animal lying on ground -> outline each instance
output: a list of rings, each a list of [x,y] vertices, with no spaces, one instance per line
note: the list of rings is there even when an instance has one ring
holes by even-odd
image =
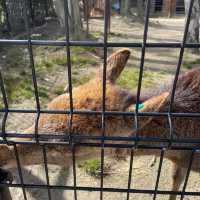
[[[130,55],[129,49],[121,49],[109,57],[107,62],[106,103],[106,111],[135,111],[136,96],[127,91],[120,88],[115,84],[117,79],[123,70]],[[200,67],[181,76],[178,81],[173,106],[173,112],[195,112],[200,113]],[[102,111],[102,74],[100,73],[87,83],[83,85],[73,89],[73,106],[75,110]],[[1,166],[7,167],[15,165],[15,150],[17,150],[20,156],[20,160],[23,165],[27,165],[40,164],[44,162],[42,155],[40,146],[36,145],[18,144],[14,150],[14,146],[0,145],[0,160]],[[101,115],[94,115],[74,114],[72,120],[71,133],[81,135],[102,136],[102,131],[101,125],[102,119]],[[68,124],[70,117],[65,114],[41,114],[38,125],[38,132],[41,134],[69,134],[70,130]],[[105,136],[135,136],[134,123],[134,116],[105,116]],[[167,150],[164,156],[172,161],[174,167],[172,191],[177,191],[185,177],[189,162],[191,151],[179,151]],[[142,137],[156,137],[169,138],[169,129],[166,128],[167,120],[162,117],[144,117],[139,119],[139,126],[138,135]],[[200,138],[200,121],[196,119],[182,118],[177,117],[172,120],[174,133],[174,137],[179,138]],[[170,100],[170,88],[163,91],[159,91],[157,95],[142,97],[143,105],[140,112],[167,112]],[[72,155],[70,147],[66,145],[47,145],[47,160],[49,164],[66,165],[70,166],[72,163]],[[49,103],[48,109],[59,110],[68,110],[70,106],[69,94],[64,94],[59,96]],[[76,159],[86,159],[96,157],[99,151],[93,147],[76,147],[75,151]],[[146,155],[153,155],[160,156],[159,152],[154,150],[148,151],[139,150],[134,153],[135,156]],[[196,153],[192,166],[192,170],[200,172],[200,155]],[[34,133],[35,127],[34,125],[25,131],[26,134]],[[169,200],[175,200],[177,196],[171,195]],[[114,154],[121,152],[115,150]]]

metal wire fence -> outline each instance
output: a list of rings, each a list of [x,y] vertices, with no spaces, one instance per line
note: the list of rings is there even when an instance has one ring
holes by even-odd
[[[183,38],[181,43],[177,42],[171,43],[147,43],[148,33],[150,6],[151,0],[147,0],[145,14],[145,21],[143,39],[142,43],[108,42],[108,23],[110,3],[109,0],[105,0],[104,28],[104,38],[103,42],[80,41],[71,41],[69,33],[69,17],[67,1],[64,1],[65,15],[65,26],[66,34],[65,41],[43,40],[32,40],[30,29],[30,21],[27,13],[25,19],[26,28],[28,35],[28,39],[22,40],[0,39],[0,45],[6,46],[15,45],[26,45],[28,49],[30,61],[30,65],[32,72],[32,79],[34,87],[34,92],[36,105],[36,109],[14,109],[9,107],[6,91],[1,70],[0,75],[0,85],[3,98],[4,106],[0,111],[3,114],[2,129],[0,134],[1,138],[0,143],[13,146],[15,154],[20,180],[19,184],[1,182],[0,186],[15,187],[22,188],[24,199],[27,199],[26,188],[33,188],[44,189],[48,191],[48,198],[51,199],[51,190],[55,189],[70,190],[74,191],[74,199],[77,199],[77,191],[95,191],[100,193],[100,200],[104,199],[104,192],[118,192],[127,194],[126,200],[130,199],[130,194],[140,193],[153,195],[153,199],[157,199],[157,195],[177,195],[183,200],[185,195],[200,197],[200,192],[190,191],[186,191],[187,184],[195,154],[199,153],[200,147],[200,139],[176,139],[174,136],[172,121],[173,117],[184,118],[182,117],[199,118],[200,113],[174,113],[172,108],[174,101],[176,87],[183,58],[184,52],[186,48],[200,48],[200,44],[194,44],[186,43],[192,8],[194,0],[190,1],[189,15],[187,16]],[[72,159],[74,182],[72,186],[51,185],[49,181],[47,157],[46,147],[52,144],[51,140],[60,138],[56,134],[46,135],[48,141],[41,140],[42,136],[38,130],[38,125],[40,117],[43,113],[54,114],[61,114],[70,116],[68,124],[70,131],[73,123],[73,115],[101,115],[101,126],[102,136],[89,136],[73,135],[69,130],[69,135],[61,135],[62,142],[53,142],[53,145],[66,145],[70,148]],[[141,49],[140,69],[138,82],[137,93],[136,108],[135,112],[129,112],[107,111],[106,106],[106,84],[107,62],[107,52],[109,47],[132,47]],[[149,112],[147,113],[139,112],[139,106],[144,67],[145,59],[145,53],[147,48],[175,48],[179,49],[179,58],[171,93],[170,104],[168,112]],[[66,47],[68,81],[70,105],[70,109],[66,110],[49,110],[41,109],[35,66],[34,65],[33,46],[41,46],[39,45],[52,46],[61,46]],[[104,52],[103,57],[102,90],[102,110],[98,111],[91,111],[75,110],[73,106],[73,93],[71,57],[71,47],[75,46],[96,47],[102,47]],[[131,114],[135,119],[135,125],[136,134],[139,127],[139,123],[140,117],[164,117],[168,119],[168,123],[170,137],[166,139],[160,138],[142,138],[137,134],[133,137],[113,137],[105,135],[106,116],[126,116]],[[190,150],[192,153],[189,160],[187,172],[183,187],[180,191],[173,191],[159,190],[158,187],[163,161],[167,150]],[[147,150],[156,149],[160,151],[160,158],[156,181],[154,189],[137,189],[131,188],[131,183],[133,178],[132,172],[134,153],[138,149],[143,149]],[[104,162],[105,148],[125,148],[130,150],[130,164],[127,188],[120,188],[104,187]],[[83,187],[77,185],[76,162],[75,152],[77,147],[83,148],[88,147],[92,148],[95,147],[99,148],[101,152],[101,174],[100,187]],[[39,185],[28,183],[24,183],[17,146],[18,144],[31,145],[37,144],[39,149],[41,146],[44,160],[46,179],[46,185]],[[6,123],[9,113],[32,113],[37,115],[35,122],[35,134],[29,134],[9,133],[5,131]],[[13,138],[19,138],[24,139],[28,138],[33,139],[30,141],[10,140]],[[28,7],[28,0],[26,0],[25,9]],[[109,141],[115,141],[115,143],[109,143]],[[130,143],[119,143],[126,141]]]

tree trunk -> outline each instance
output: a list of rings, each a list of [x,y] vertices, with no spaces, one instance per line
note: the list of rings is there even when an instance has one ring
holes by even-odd
[[[176,0],[164,0],[163,2],[163,6],[162,10],[163,14],[164,15],[168,17],[172,17],[176,10]]]
[[[144,14],[145,10],[144,5],[144,1],[142,0],[137,0],[137,16],[138,16],[140,20],[144,21]]]
[[[65,3],[68,3],[68,10],[69,16],[68,14],[69,30],[71,38],[77,40],[81,38],[82,38],[83,28],[80,13],[79,4],[79,0],[67,0],[69,1],[63,0],[54,0],[55,11],[60,23],[60,24],[62,28],[65,28],[65,12],[64,7],[65,9]]]
[[[190,22],[187,38],[187,42],[190,43],[199,43],[199,21],[200,13],[199,13],[200,11],[199,0],[194,0]],[[185,6],[185,15],[188,16],[189,12],[190,1],[192,0],[184,0]],[[192,49],[190,50],[194,53],[199,53],[199,49]]]
[[[125,1],[121,1],[121,10],[120,11],[123,16],[130,17],[131,15],[131,8],[130,10],[131,6],[131,0],[123,0]]]
[[[69,20],[70,18],[69,22],[70,32],[73,39],[81,39],[83,34],[83,29],[80,13],[79,4],[79,0],[68,0],[69,16]]]

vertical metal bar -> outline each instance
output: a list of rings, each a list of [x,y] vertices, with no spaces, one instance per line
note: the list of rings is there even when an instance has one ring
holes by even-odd
[[[100,194],[100,200],[103,200],[103,182],[104,176],[103,178],[104,170],[104,153],[105,155],[104,149],[104,145],[105,127],[105,119],[106,101],[106,80],[107,62],[107,48],[108,30],[108,26],[109,10],[110,0],[105,0],[104,15],[104,45],[103,49],[104,53],[103,66],[102,89],[103,87],[102,96],[102,125],[101,123],[102,135],[103,137],[101,141],[101,146],[102,144],[101,151],[101,176],[100,187],[101,189]]]
[[[32,46],[31,37],[30,22],[28,14],[28,1],[30,0],[25,0],[24,7],[25,5],[25,23],[28,39],[28,49],[30,62],[30,66],[32,73],[32,80],[34,88],[35,99],[36,103],[37,115],[35,122],[35,139],[38,143],[38,125],[40,113],[40,101],[38,91],[37,81],[35,69],[34,59],[33,54],[33,50]]]
[[[101,170],[100,177],[101,175],[100,186],[101,190],[100,191],[100,200],[103,200],[103,191],[104,179],[104,175],[103,177],[104,173],[104,158],[105,154],[104,145],[104,141],[102,141],[101,154]],[[104,119],[103,121],[104,116],[103,118],[102,116],[102,124],[104,124]]]
[[[151,0],[147,0],[145,12],[145,23],[143,37],[142,50],[141,55],[140,70],[138,84],[137,92],[136,109],[136,114],[138,113],[140,98],[141,89],[143,74],[144,66],[144,62],[146,49],[147,37],[149,21],[150,7]]]
[[[76,176],[77,178],[76,173],[76,161],[75,154],[76,148],[75,150],[75,146],[73,143],[72,150],[72,156],[73,170],[73,174],[74,188],[74,199],[77,200],[77,188],[76,190],[77,185]]]
[[[128,186],[127,199],[128,200],[129,200],[130,196],[130,191],[132,179],[132,174],[133,162],[134,150],[132,147],[131,151],[130,160],[129,173],[128,182]]]
[[[72,132],[73,114],[73,100],[72,85],[72,81],[71,64],[71,59],[70,42],[70,35],[69,18],[69,9],[68,4],[71,3],[70,0],[66,0],[68,1],[64,1],[65,20],[66,44],[67,62],[68,82],[70,105],[70,113],[68,121],[69,135],[69,142],[71,147],[72,155],[73,172],[74,188],[74,199],[77,200],[76,179],[76,167],[75,152],[75,148],[73,143]]]
[[[70,38],[69,21],[69,11],[68,4],[70,0],[66,0],[68,1],[64,1],[65,18],[65,27],[66,37],[65,35],[66,39],[66,46],[67,60],[67,64],[68,80],[69,93],[70,101],[70,113],[72,116],[73,110],[73,101],[72,86],[71,63],[71,59],[70,42]]]
[[[0,72],[0,85],[3,98],[4,107],[5,111],[2,123],[2,135],[3,139],[7,144],[8,142],[6,136],[6,123],[8,115],[8,107],[9,109],[8,105],[8,101],[4,85],[4,83],[1,71]]]
[[[8,146],[9,142],[6,137],[6,125],[8,114],[8,102],[6,93],[4,85],[3,77],[0,69],[0,83],[1,91],[3,99],[4,107],[5,111],[2,122],[2,135],[3,139],[7,144]],[[0,198],[2,198],[4,200],[11,200],[11,196],[9,188],[5,186],[1,186],[0,189]],[[6,10],[7,25],[9,30],[11,30],[10,28],[8,16],[6,2],[2,2],[6,4],[4,5]]]
[[[183,200],[184,198],[185,192],[187,185],[189,177],[191,170],[192,165],[195,152],[196,151],[192,151],[191,154],[189,162],[188,169],[187,171],[185,180],[181,194],[181,196],[180,200]]]
[[[150,10],[150,6],[151,0],[147,0],[145,12],[145,23],[144,27],[143,40],[141,56],[140,67],[139,77],[138,84],[137,92],[136,105],[135,114],[136,112],[135,121],[136,137],[138,137],[138,130],[139,126],[138,121],[138,115],[137,117],[139,107],[140,97],[142,82],[143,77],[144,63],[146,48],[147,36],[148,32],[149,18]],[[137,142],[136,140],[136,144],[137,146]]]
[[[2,132],[3,140],[8,144],[9,143],[6,137],[6,124],[8,116],[8,112],[7,110],[4,114],[2,122]]]
[[[5,109],[8,110],[8,102],[6,93],[4,85],[5,85],[3,79],[2,73],[0,69],[0,85],[3,98],[3,101]]]
[[[132,173],[133,161],[134,151],[135,150],[133,149],[137,150],[138,138],[136,137],[135,147],[131,149],[131,154],[130,163],[129,172],[128,185],[127,200],[129,200],[130,196],[130,188],[132,180]],[[138,119],[136,114],[135,116],[135,129],[137,132],[138,128]]]
[[[34,126],[35,132],[35,139],[38,144],[39,142],[39,134],[38,136],[39,131],[39,127],[38,127],[40,116],[40,112],[38,112],[35,120],[35,128]]]
[[[151,0],[147,0],[146,8],[145,13],[145,22],[143,38],[142,52],[141,57],[140,69],[138,85],[137,91],[136,108],[135,122],[136,138],[138,138],[138,126],[139,128],[138,119],[138,115],[137,117],[139,105],[140,99],[140,94],[142,81],[143,73],[144,64],[145,52],[147,38],[148,28],[149,20],[150,4]],[[131,184],[132,171],[133,161],[133,148],[131,151],[130,167],[129,170],[128,188],[127,196],[127,200],[129,200],[130,196],[130,192],[129,192]],[[137,149],[138,140],[136,140],[135,144]],[[121,0],[120,2],[120,10],[121,8]]]
[[[169,112],[168,114],[168,120],[169,128],[169,132],[170,134],[168,147],[170,147],[172,145],[172,141],[174,137],[173,125],[172,124],[171,114]]]
[[[183,58],[184,50],[187,38],[188,31],[190,22],[191,15],[192,13],[192,9],[194,1],[195,0],[191,0],[190,3],[189,10],[186,22],[185,27],[182,43],[181,50],[180,48],[179,58],[177,66],[175,75],[173,83],[173,87],[171,93],[171,97],[170,101],[169,112],[172,112],[174,99],[176,87],[179,75],[182,62]]]
[[[48,199],[51,200],[52,199],[51,194],[50,186],[49,177],[48,168],[47,161],[48,163],[47,158],[45,145],[42,145],[43,155],[44,160],[45,172],[47,185],[48,195]]]
[[[17,148],[16,144],[12,145],[14,146],[14,150],[17,164],[18,171],[20,180],[20,183],[22,186],[23,195],[25,200],[27,200],[26,191],[25,190],[23,178],[20,161]]]
[[[139,126],[138,119],[138,111],[139,107],[140,97],[142,82],[143,77],[144,63],[146,48],[147,39],[148,29],[149,22],[150,6],[151,0],[147,0],[145,11],[145,21],[143,37],[142,50],[141,54],[140,67],[139,77],[138,81],[137,94],[136,102],[135,115],[135,126],[136,138],[138,138],[138,130]],[[138,141],[136,139],[136,147]]]
[[[160,177],[162,167],[164,155],[165,149],[162,149],[161,151],[159,165],[158,172],[157,176],[156,183],[155,187],[153,200],[156,200],[158,188]]]

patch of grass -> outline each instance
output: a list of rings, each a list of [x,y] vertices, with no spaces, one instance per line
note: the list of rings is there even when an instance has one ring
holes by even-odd
[[[87,75],[77,76],[79,75],[75,76],[72,76],[72,83],[74,87],[85,84],[86,83],[91,79],[91,76]]]
[[[13,102],[20,101],[25,99],[29,99],[34,97],[34,90],[31,76],[27,77],[27,76],[22,78],[20,75],[17,77],[8,77],[4,80],[5,84],[6,91],[8,98],[11,103]],[[46,86],[38,86],[38,95],[43,98],[40,98],[45,100],[49,98],[48,91],[45,87]]]
[[[55,64],[59,65],[66,66],[67,62],[67,56],[63,55],[59,55],[61,56],[57,56],[52,59],[52,62]]]
[[[89,34],[89,38],[93,40],[97,40],[99,38],[103,36],[103,33],[99,31],[94,31],[96,32],[93,32]]]
[[[44,86],[38,86],[38,92],[40,97],[44,98],[48,98],[49,97],[47,88]]]
[[[186,69],[192,69],[193,65],[198,65],[199,64],[200,66],[200,59],[195,59],[197,60],[189,61],[184,61],[183,63],[183,67]]]
[[[83,169],[86,173],[97,178],[100,178],[101,176],[101,164],[100,160],[96,159],[92,159],[84,162],[79,163],[78,166],[78,167]],[[104,164],[103,176],[107,176],[111,174],[111,164],[106,162]]]
[[[29,58],[28,54],[27,49],[21,47],[19,48],[13,47],[11,48],[5,48],[4,58],[5,76],[4,74],[7,95],[10,103],[19,101],[30,98],[34,98],[34,91],[31,74],[31,70],[29,66]],[[38,87],[38,92],[42,102],[46,102],[50,95],[45,84],[41,84],[46,76],[46,75],[51,76],[58,68],[58,66],[62,66],[66,67],[67,61],[66,52],[62,49],[57,49],[53,52],[49,53],[46,59],[45,54],[39,55],[44,51],[36,50],[38,59],[35,59],[35,68],[37,77]],[[73,77],[72,75],[74,87],[85,83],[89,81],[91,76],[89,75],[81,74],[79,69],[87,67],[87,65],[92,65],[97,64],[97,60],[91,56],[86,53],[89,52],[93,52],[94,54],[95,48],[93,47],[71,47],[71,59],[73,70],[72,68]],[[53,92],[57,95],[63,94],[64,90],[62,86],[57,86]],[[37,36],[40,37],[40,35]]]
[[[57,95],[60,95],[64,93],[64,87],[62,86],[58,86],[54,89],[54,93]]]
[[[80,164],[79,165],[78,167],[82,168],[86,173],[92,176],[99,177],[100,175],[101,168],[101,164],[100,160],[94,159],[90,160],[84,162]]]
[[[88,52],[93,53],[96,49],[96,47],[85,47],[81,46],[83,47],[79,46],[77,47],[71,47],[71,49],[72,53],[77,54]]]
[[[28,61],[25,58],[25,54],[23,50],[25,49],[21,48],[18,48],[14,47],[12,48],[8,48],[4,49],[6,50],[5,52],[6,56],[5,58],[6,66],[9,68],[22,68],[26,66]]]
[[[96,65],[97,63],[97,61],[95,59],[84,56],[75,56],[75,55],[71,57],[72,66],[73,65],[77,66],[75,67],[79,67],[83,68],[87,65]]]
[[[54,64],[51,59],[47,59],[49,60],[41,60],[40,62],[35,64],[35,66],[36,72],[38,76],[42,76],[46,73],[51,71],[53,68]]]
[[[33,92],[32,83],[31,79],[26,78],[12,77],[8,77],[3,81],[5,82],[5,86],[8,98],[11,102],[27,98],[29,98],[33,97]]]
[[[136,69],[124,69],[124,70],[121,75],[117,82],[118,85],[124,88],[132,90],[136,89],[136,88],[138,84],[139,71]],[[165,77],[165,73],[160,72],[144,71],[142,85],[142,87],[149,88],[155,85],[159,80],[164,78]]]
[[[124,36],[128,36],[124,33],[121,33],[111,32],[110,31],[109,36],[118,37],[124,38]]]
[[[95,58],[87,56],[87,55],[75,53],[72,53],[71,56],[71,61],[72,67],[76,67],[75,68],[79,67],[83,68],[87,66],[88,65],[96,65],[98,62]],[[51,61],[55,64],[57,65],[66,66],[67,64],[67,56],[65,55],[57,55],[59,56],[54,56]]]
[[[35,40],[46,39],[45,35],[36,33],[34,33],[31,35],[31,39]],[[19,34],[21,35],[16,35],[15,38],[20,40],[24,40],[28,38],[26,34]]]

